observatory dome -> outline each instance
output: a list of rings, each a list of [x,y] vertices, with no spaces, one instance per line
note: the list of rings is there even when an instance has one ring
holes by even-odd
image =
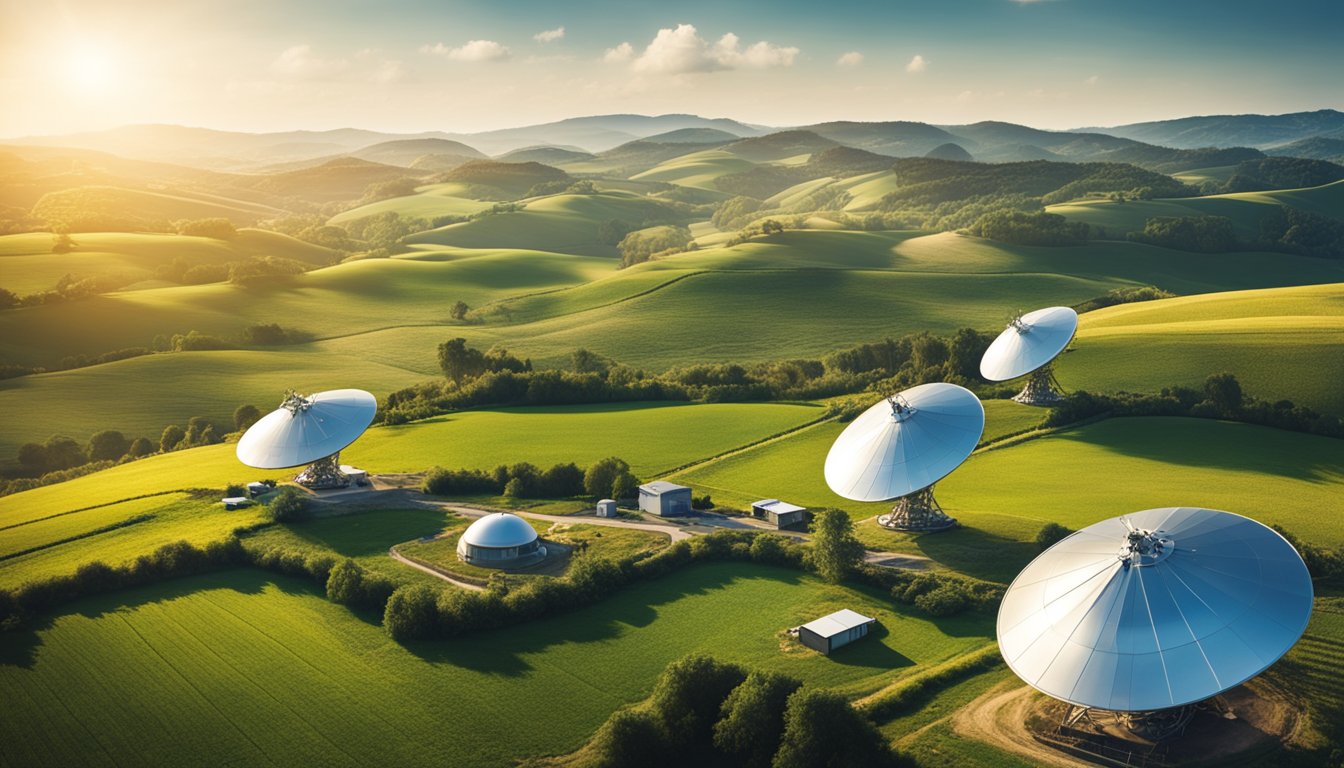
[[[489,567],[507,567],[529,563],[545,556],[546,552],[534,528],[519,516],[502,512],[487,515],[473,522],[460,537],[457,547],[458,557],[467,563]]]

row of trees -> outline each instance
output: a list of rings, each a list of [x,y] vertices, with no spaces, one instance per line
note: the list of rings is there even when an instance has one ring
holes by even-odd
[[[1210,253],[1218,253],[1242,250],[1267,249],[1324,258],[1344,259],[1344,221],[1286,206],[1277,206],[1261,220],[1259,237],[1246,237],[1239,235],[1232,220],[1221,216],[1156,217],[1147,220],[1143,231],[1127,233],[1128,239],[1174,249]]]
[[[422,484],[423,493],[442,496],[463,495],[501,495],[513,498],[570,498],[580,496],[621,499],[634,496],[640,481],[631,472],[628,463],[619,458],[610,457],[598,461],[583,470],[573,463],[559,463],[544,471],[532,464],[524,462],[512,465],[501,465],[490,471],[475,469],[450,470],[438,466],[428,471]]]
[[[875,726],[838,694],[804,686],[799,680],[779,673],[748,669],[695,654],[671,663],[656,681],[652,696],[642,705],[617,711],[601,726],[583,753],[593,768],[684,766],[740,766],[744,768],[813,768],[817,766],[869,766],[876,768],[916,765],[912,759],[891,750]]]

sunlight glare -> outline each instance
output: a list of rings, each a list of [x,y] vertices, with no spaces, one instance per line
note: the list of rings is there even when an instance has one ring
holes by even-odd
[[[83,91],[105,91],[114,84],[116,75],[114,63],[104,52],[90,48],[82,48],[70,54],[67,64],[67,75],[72,85]]]

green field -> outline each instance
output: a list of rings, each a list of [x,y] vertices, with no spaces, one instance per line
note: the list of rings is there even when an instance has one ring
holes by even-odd
[[[233,763],[510,765],[519,757],[575,749],[616,707],[645,697],[665,664],[690,652],[703,652],[856,694],[876,689],[895,677],[984,645],[991,629],[986,617],[932,621],[893,611],[887,599],[787,571],[737,563],[697,566],[667,578],[631,587],[599,605],[518,628],[478,634],[454,641],[403,647],[389,640],[379,627],[313,594],[306,583],[245,571],[187,579],[82,602],[33,631],[0,635],[0,692],[10,714],[0,722],[0,763],[19,765],[113,765],[127,762],[184,765]],[[884,628],[877,636],[828,658],[804,649],[781,652],[781,630],[844,605],[878,617]],[[517,725],[544,716],[545,728]]]
[[[1126,232],[1143,230],[1147,219],[1157,217],[1222,216],[1231,219],[1239,234],[1252,238],[1259,237],[1261,220],[1278,206],[1285,205],[1336,219],[1344,208],[1344,180],[1313,188],[1225,194],[1192,198],[1145,200],[1118,202],[1106,200],[1076,202],[1047,206],[1046,211],[1104,228],[1109,236],[1123,236]]]
[[[778,433],[820,417],[819,406],[775,404],[608,404],[588,406],[562,406],[463,412],[406,425],[373,428],[341,456],[343,460],[375,473],[420,472],[433,466],[491,468],[499,464],[527,461],[543,466],[572,461],[584,466],[607,456],[619,455],[631,464],[632,470],[644,478]],[[236,461],[233,444],[222,444],[150,457],[58,484],[0,498],[0,525],[153,493],[192,487],[222,488],[226,483],[291,476],[293,470],[253,470]]]
[[[495,203],[467,198],[467,185],[453,182],[417,187],[416,194],[377,201],[353,208],[332,217],[328,223],[339,224],[389,212],[396,213],[402,217],[421,218],[428,220],[441,216],[469,216],[490,207]]]
[[[223,263],[259,256],[275,256],[315,264],[328,264],[335,258],[334,252],[277,233],[245,228],[230,240],[155,233],[78,233],[72,236],[73,248],[67,253],[52,253],[54,238],[49,232],[0,236],[0,287],[21,295],[53,289],[61,278],[67,274],[79,278],[111,275],[133,283],[152,279],[156,268],[178,259],[190,266]]]
[[[1219,293],[1116,306],[1081,315],[1077,339],[1057,366],[1059,379],[1066,387],[1096,391],[1155,391],[1170,385],[1200,386],[1207,375],[1222,371],[1234,372],[1246,393],[1271,402],[1286,398],[1325,413],[1344,415],[1344,296],[1344,283],[1326,285]]]
[[[1309,542],[1332,546],[1344,543],[1344,532],[1320,511],[1332,507],[1344,488],[1344,441],[1265,428],[1210,420],[1166,418],[1114,419],[1001,448],[981,451],[937,485],[937,498],[945,510],[963,524],[963,529],[934,535],[914,536],[860,526],[868,545],[896,551],[921,552],[950,567],[984,578],[1006,582],[1037,553],[1032,540],[1043,524],[1054,521],[1076,528],[1127,512],[1162,506],[1202,506],[1233,511],[1269,523],[1280,523]],[[828,491],[822,476],[824,458],[842,425],[828,423],[677,475],[676,479],[712,494],[716,501],[744,504],[759,498],[780,498],[806,506],[835,506],[862,520],[885,511],[890,504],[849,502]]]

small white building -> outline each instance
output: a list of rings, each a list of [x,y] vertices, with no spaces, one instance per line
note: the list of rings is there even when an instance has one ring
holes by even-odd
[[[458,540],[457,553],[462,561],[472,565],[494,568],[514,568],[533,564],[543,559],[547,553],[534,528],[519,516],[508,513],[500,512],[486,515],[476,520],[466,529]]]
[[[842,609],[803,625],[799,629],[799,639],[802,644],[826,654],[838,648],[868,635],[871,627],[876,623],[876,619],[864,616],[848,609]]]
[[[597,502],[596,509],[596,514],[598,517],[613,518],[617,516],[617,501],[610,499],[603,499]]]
[[[639,486],[639,507],[642,511],[664,517],[687,515],[691,513],[691,488],[664,481],[655,481]]]
[[[771,523],[777,528],[782,529],[802,524],[805,519],[806,508],[795,505],[775,499],[767,499],[752,503],[752,513],[754,517],[762,518]]]
[[[251,482],[246,485],[249,496],[254,497],[260,496],[271,491],[273,487],[263,482]]]
[[[252,501],[249,497],[241,496],[239,497],[226,497],[222,499],[222,503],[226,510],[234,510],[252,505]]]
[[[367,472],[363,470],[350,465],[342,465],[340,467],[341,473],[347,476],[352,484],[359,486],[367,486],[369,483]]]

